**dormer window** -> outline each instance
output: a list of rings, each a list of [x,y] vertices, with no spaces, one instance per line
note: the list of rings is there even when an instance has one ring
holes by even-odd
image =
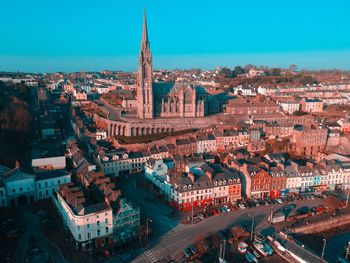
[[[223,180],[223,184],[226,185],[226,180]]]
[[[232,179],[229,179],[229,184],[232,184]]]
[[[219,185],[222,185],[222,181],[219,181]]]
[[[187,186],[186,185],[182,188],[185,190],[187,190]]]
[[[188,185],[188,189],[191,189],[193,187],[190,185]]]
[[[214,181],[214,186],[217,186],[217,181]]]

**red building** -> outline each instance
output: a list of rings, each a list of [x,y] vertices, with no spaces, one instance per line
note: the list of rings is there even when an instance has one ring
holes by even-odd
[[[284,171],[281,167],[277,166],[279,167],[271,167],[270,170],[271,180],[270,197],[274,198],[275,197],[279,197],[281,194],[281,190],[286,189],[286,187],[287,179]]]
[[[254,171],[250,171],[251,179],[251,192],[250,196],[253,198],[265,198],[269,196],[270,196],[271,184],[271,176],[263,169],[259,167],[255,167]]]

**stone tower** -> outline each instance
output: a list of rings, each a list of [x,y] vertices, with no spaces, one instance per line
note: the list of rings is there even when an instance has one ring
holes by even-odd
[[[152,80],[152,56],[150,48],[150,43],[148,39],[147,25],[146,14],[146,10],[144,13],[142,35],[140,52],[139,57],[139,62],[137,78],[137,114],[139,118],[153,118],[153,103]]]

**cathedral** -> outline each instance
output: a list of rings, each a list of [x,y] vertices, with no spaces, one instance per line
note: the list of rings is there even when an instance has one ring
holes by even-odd
[[[146,13],[144,14],[143,23],[141,45],[139,57],[139,64],[137,76],[137,90],[136,94],[137,104],[137,116],[142,119],[163,118],[170,118],[203,117],[207,114],[208,108],[208,95],[206,91],[203,87],[198,86],[194,83],[186,82],[166,82],[164,83],[152,81],[152,56],[150,48],[150,43],[148,39]]]

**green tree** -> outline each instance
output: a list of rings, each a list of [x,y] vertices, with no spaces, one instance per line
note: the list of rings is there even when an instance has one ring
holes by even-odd
[[[220,75],[226,78],[231,78],[233,74],[232,75],[232,71],[231,69],[227,67],[223,67],[219,72],[219,76]]]
[[[278,68],[274,68],[270,70],[270,75],[273,76],[280,76],[281,74],[281,70]]]
[[[238,76],[244,74],[245,72],[244,68],[243,68],[240,66],[236,66],[233,71],[233,75]]]

